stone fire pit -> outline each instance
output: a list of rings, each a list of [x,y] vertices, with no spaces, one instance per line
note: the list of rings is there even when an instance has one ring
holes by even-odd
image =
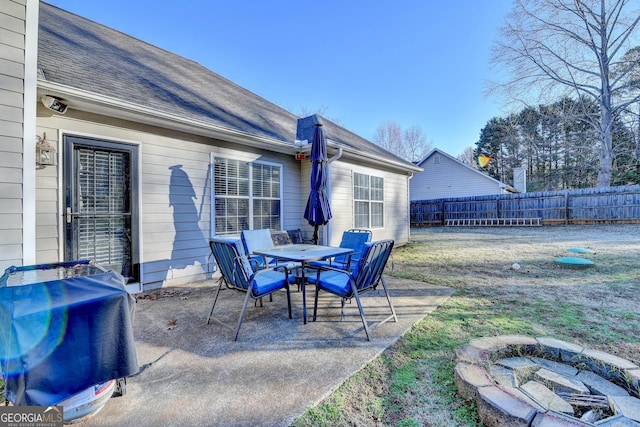
[[[475,339],[456,350],[455,382],[460,396],[476,402],[480,419],[487,427],[498,426],[518,427],[593,426],[601,427],[628,426],[640,427],[640,367],[628,360],[603,352],[584,348],[574,344],[546,337],[536,338],[521,336],[498,336]]]

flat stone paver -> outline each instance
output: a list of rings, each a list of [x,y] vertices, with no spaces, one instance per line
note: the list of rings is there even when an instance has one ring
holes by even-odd
[[[485,349],[469,344],[466,344],[462,346],[457,348],[455,352],[455,362],[458,363],[462,362],[466,363],[475,364],[486,364],[489,360],[489,351]]]
[[[589,395],[590,391],[583,383],[576,379],[571,379],[558,374],[543,368],[540,369],[533,374],[534,380],[539,381],[555,392],[565,392],[575,394],[580,394]]]
[[[584,422],[578,419],[565,415],[558,413],[554,413],[538,413],[532,423],[530,427],[593,427],[593,424]]]
[[[609,401],[612,408],[615,414],[619,414],[636,422],[640,422],[640,400],[633,397],[627,396],[609,396]]]
[[[519,387],[532,398],[536,402],[542,406],[546,410],[551,410],[572,415],[574,415],[574,411],[571,404],[561,398],[551,390],[539,382],[534,381],[530,381]]]
[[[541,367],[565,376],[570,377],[577,375],[579,371],[578,369],[572,366],[562,363],[551,360],[535,357],[531,357],[530,359]]]
[[[522,383],[527,382],[531,375],[536,371],[540,369],[540,366],[526,357],[510,357],[501,359],[495,362],[496,365],[502,366],[510,369],[514,372],[517,379],[518,383]]]
[[[463,363],[459,363],[455,366],[454,381],[458,389],[458,393],[465,398],[471,400],[475,400],[477,395],[477,390],[479,387],[483,387],[495,385],[495,381],[490,377],[485,369],[479,365]]]
[[[565,362],[570,362],[575,361],[577,356],[584,350],[582,346],[556,339],[547,337],[540,337],[536,339],[540,344],[540,350],[544,353],[550,355],[553,359]]]
[[[590,371],[580,371],[575,378],[582,382],[586,386],[590,389],[592,393],[605,396],[629,396],[629,394],[624,388],[620,387],[608,380]]]
[[[522,400],[515,397],[499,387],[495,386],[483,387],[478,390],[478,397],[477,402],[479,416],[484,425],[488,427],[528,427],[537,413],[536,408]]]
[[[472,339],[469,343],[477,347],[490,350],[503,348],[520,346],[529,347],[537,347],[538,343],[535,339],[530,337],[517,335],[500,335],[502,336],[486,337]]]
[[[489,373],[491,377],[495,380],[495,382],[502,386],[511,387],[519,387],[519,382],[516,376],[516,373],[511,369],[502,366],[494,365],[489,366]]]
[[[638,366],[630,361],[611,354],[596,350],[590,349],[585,349],[579,357],[579,361],[586,364],[592,371],[606,378],[613,378],[624,379],[623,371],[638,369],[640,368]]]
[[[603,420],[597,423],[597,427],[640,427],[640,424],[621,415],[616,415]]]

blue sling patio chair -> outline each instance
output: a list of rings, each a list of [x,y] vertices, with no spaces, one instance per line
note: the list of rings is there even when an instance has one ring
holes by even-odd
[[[269,229],[256,229],[252,230],[243,230],[241,233],[241,238],[244,249],[250,260],[256,260],[259,269],[270,267],[274,267],[276,264],[276,260],[253,254],[253,250],[258,249],[271,248],[275,246],[271,236],[271,233]]]
[[[293,244],[302,244],[313,243],[313,239],[305,239],[302,231],[299,227],[298,229],[294,229],[288,230],[287,231]]]
[[[339,247],[353,249],[353,253],[339,256],[329,260],[313,262],[313,265],[320,266],[330,266],[345,270],[349,270],[351,266],[355,266],[360,259],[363,253],[365,243],[370,242],[372,237],[372,233],[370,230],[362,229],[350,229],[343,232]]]
[[[220,238],[210,239],[210,247],[221,275],[210,313],[207,319],[207,324],[213,321],[233,331],[231,327],[224,323],[212,318],[213,313],[220,291],[224,285],[230,289],[240,291],[246,294],[235,332],[234,341],[238,338],[239,331],[250,299],[257,300],[284,288],[287,293],[288,311],[289,319],[292,318],[291,300],[289,286],[289,276],[287,266],[281,266],[276,269],[270,268],[254,271],[249,260],[240,247],[240,242],[236,240]]]
[[[316,288],[314,306],[313,320],[316,321],[319,294],[321,290],[335,295],[341,298],[341,320],[344,320],[344,305],[346,300],[355,299],[368,341],[370,338],[370,332],[382,324],[392,319],[397,323],[397,317],[391,301],[387,286],[382,274],[390,255],[394,244],[394,240],[382,240],[374,242],[368,242],[364,244],[364,251],[359,261],[351,270],[343,270],[329,266],[312,266],[317,270],[316,275],[309,275],[309,283],[314,284]],[[391,312],[388,317],[379,322],[372,330],[367,322],[359,295],[369,291],[376,290],[381,283]]]

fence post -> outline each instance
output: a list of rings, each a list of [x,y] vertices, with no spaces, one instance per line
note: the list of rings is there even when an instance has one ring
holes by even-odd
[[[565,192],[565,225],[568,225],[569,223],[569,204],[568,202],[569,196],[568,192]]]
[[[501,218],[500,207],[500,198],[498,197],[496,197],[496,214],[497,218]]]

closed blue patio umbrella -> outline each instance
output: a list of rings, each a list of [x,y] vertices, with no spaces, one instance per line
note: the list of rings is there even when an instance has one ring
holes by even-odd
[[[322,128],[322,124],[316,124],[312,142],[311,157],[312,165],[310,177],[310,192],[304,214],[304,218],[308,220],[309,224],[314,226],[314,231],[313,240],[316,245],[318,242],[318,226],[327,224],[332,217],[331,209],[326,187],[328,170],[328,163],[326,142]]]

